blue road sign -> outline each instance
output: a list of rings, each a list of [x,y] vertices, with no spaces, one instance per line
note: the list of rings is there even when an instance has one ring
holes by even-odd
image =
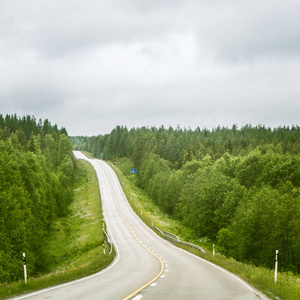
[[[130,171],[131,174],[136,174],[137,173],[137,169],[136,168],[132,168]]]

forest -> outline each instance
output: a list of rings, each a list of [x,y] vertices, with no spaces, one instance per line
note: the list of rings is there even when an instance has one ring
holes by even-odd
[[[205,237],[217,245],[217,250],[223,254],[236,260],[270,268],[274,268],[275,250],[279,250],[280,270],[298,274],[300,270],[300,126],[269,128],[262,125],[254,126],[249,124],[239,128],[236,124],[231,127],[218,127],[210,130],[197,128],[195,130],[169,127],[145,127],[128,129],[122,126],[116,126],[110,134],[89,137],[83,136],[69,137],[75,149],[91,152],[96,157],[109,160],[120,157],[127,157],[131,159],[133,167],[138,169],[136,184],[143,189],[164,212],[191,228],[199,238]]]
[[[74,179],[75,163],[72,152],[72,145],[69,140],[66,128],[57,129],[57,125],[52,126],[48,120],[41,120],[37,122],[35,118],[30,116],[19,117],[15,115],[8,115],[4,116],[0,114],[0,283],[10,282],[24,277],[22,253],[26,252],[27,269],[31,277],[44,271],[47,252],[44,245],[53,223],[58,217],[66,215],[68,211],[68,206],[72,199],[72,184]]]

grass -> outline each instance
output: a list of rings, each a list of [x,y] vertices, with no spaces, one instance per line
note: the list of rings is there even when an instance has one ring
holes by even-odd
[[[83,154],[90,159],[94,159],[95,158],[92,153],[84,151],[82,151]]]
[[[70,212],[68,216],[63,218],[58,219],[54,225],[46,245],[47,253],[47,274],[43,274],[33,279],[28,273],[28,283],[26,284],[22,281],[6,284],[0,284],[0,299],[4,299],[16,295],[56,285],[80,278],[97,272],[108,266],[113,260],[116,253],[108,254],[109,250],[107,243],[105,254],[103,252],[103,245],[104,237],[102,231],[103,217],[101,211],[100,195],[97,178],[93,168],[88,162],[82,160],[78,160],[78,168],[76,178],[76,187],[74,190],[74,199],[70,207]]]
[[[130,204],[134,210],[149,227],[156,226],[160,228],[163,232],[168,231],[178,236],[181,240],[190,242],[198,245],[205,249],[205,254],[191,247],[181,246],[183,248],[213,263],[222,267],[239,276],[272,299],[296,300],[300,299],[300,277],[292,274],[282,273],[278,272],[278,279],[276,285],[274,282],[274,270],[272,270],[243,263],[237,261],[226,257],[217,252],[213,257],[212,248],[212,243],[204,239],[199,240],[195,236],[192,230],[183,226],[180,222],[171,218],[162,212],[145,193],[144,191],[135,185],[136,179],[133,175],[130,175],[130,169],[134,167],[130,160],[126,158],[123,158],[112,161],[111,165],[115,171],[120,181],[125,194]]]

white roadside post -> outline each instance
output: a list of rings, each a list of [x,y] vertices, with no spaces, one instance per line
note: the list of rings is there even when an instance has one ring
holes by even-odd
[[[277,278],[278,264],[278,250],[276,250],[275,255],[275,275],[274,279],[275,283],[277,282]]]
[[[23,259],[24,269],[24,273],[25,283],[27,283],[27,276],[26,261],[26,257],[24,252],[23,254]]]
[[[215,245],[213,243],[213,258],[215,255]]]

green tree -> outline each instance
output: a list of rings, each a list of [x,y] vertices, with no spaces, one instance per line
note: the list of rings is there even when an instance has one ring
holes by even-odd
[[[196,177],[192,179],[192,182],[187,182],[182,191],[179,208],[181,212],[181,216],[184,223],[190,227],[200,236],[207,236],[211,239],[215,239],[217,233],[220,228],[219,219],[216,215],[216,211],[222,207],[226,194],[233,189],[233,185],[232,180],[216,170],[208,168],[198,170]]]
[[[72,145],[68,138],[65,134],[63,134],[59,137],[58,148],[57,163],[59,166],[67,155],[71,155]]]

